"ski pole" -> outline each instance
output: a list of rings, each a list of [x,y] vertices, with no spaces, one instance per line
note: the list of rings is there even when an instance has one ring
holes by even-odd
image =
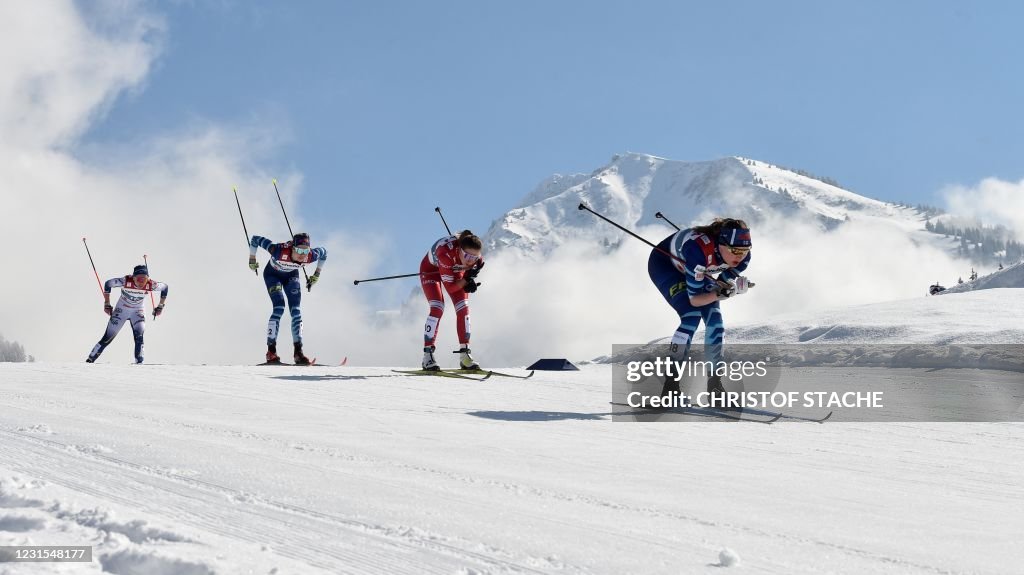
[[[578,209],[587,211],[622,231],[639,240],[651,247],[655,250],[678,262],[685,264],[684,260],[664,250],[642,237],[602,215],[593,210],[583,202],[578,205]]]
[[[446,229],[446,230],[450,236],[453,235],[439,207],[435,207],[435,210],[439,215]]]
[[[151,303],[155,311],[156,306],[155,301],[155,299],[152,290],[150,290]],[[144,256],[144,262],[148,271],[148,257],[145,253]],[[155,322],[158,316],[154,314],[154,320]]]
[[[232,187],[233,190],[243,227],[243,230],[245,234],[246,242],[247,247],[249,247],[251,240],[249,235],[247,229],[242,211],[238,197],[236,187]],[[254,274],[255,272],[258,277],[259,273],[258,270],[254,270]]]
[[[82,240],[86,250],[95,275],[98,286],[102,296],[104,293],[103,286],[98,275],[91,253],[88,247],[87,242],[85,237],[83,237]]]
[[[406,274],[373,278],[366,279],[362,280],[354,280],[354,286],[362,283],[385,280],[411,277],[423,275],[436,275],[440,272],[427,272],[421,273],[417,272],[417,273]]]
[[[290,236],[295,237],[293,232],[278,188],[276,179],[271,179],[283,213],[286,221]],[[307,287],[307,291],[311,291],[311,286],[309,283],[309,279],[304,264],[301,267],[303,275],[306,280]]]
[[[659,211],[655,215],[656,218],[662,219],[674,227],[677,231],[681,231],[681,228],[675,224],[666,217]]]

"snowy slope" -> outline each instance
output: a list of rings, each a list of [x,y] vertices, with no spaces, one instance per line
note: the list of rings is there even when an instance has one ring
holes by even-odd
[[[1024,561],[1018,538],[1024,530],[1024,468],[1009,464],[1024,455],[1024,426],[1013,424],[651,424],[609,421],[609,368],[600,366],[569,373],[538,373],[533,379],[478,382],[397,376],[386,369],[0,364],[0,544],[92,544],[94,564],[8,564],[0,573],[135,573],[160,574],[302,573],[722,573],[722,552],[728,548],[743,573],[1010,573]]]
[[[870,220],[898,227],[919,242],[931,244],[953,253],[957,247],[954,240],[924,231],[925,216],[915,210],[864,197],[836,186],[760,161],[736,157],[700,162],[683,162],[642,154],[629,153],[613,157],[612,162],[589,175],[555,176],[543,182],[514,208],[493,223],[484,240],[489,250],[513,249],[535,257],[546,256],[569,240],[578,239],[613,249],[623,240],[622,234],[607,225],[596,225],[593,216],[579,211],[578,206],[582,201],[608,217],[633,229],[648,225],[663,225],[654,215],[659,211],[681,226],[707,222],[713,217],[727,214],[757,222],[769,218],[807,217],[817,222],[822,229],[830,229],[848,220]]]
[[[985,290],[997,288],[1024,288],[1024,261],[1013,265],[1008,266],[1003,269],[981,277],[976,280],[967,282],[949,287],[946,291],[939,293],[943,295],[968,292],[979,290]]]
[[[813,343],[942,344],[1024,344],[1024,289],[991,289],[972,293],[954,294],[944,298],[924,297],[828,310],[778,316],[768,323],[728,326],[726,340],[736,343],[761,343],[768,342],[780,344]]]

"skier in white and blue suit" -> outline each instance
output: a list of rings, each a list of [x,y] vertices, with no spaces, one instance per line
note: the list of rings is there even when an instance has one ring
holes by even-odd
[[[251,237],[249,265],[254,270],[258,269],[256,254],[258,249],[262,248],[269,252],[271,257],[263,272],[263,276],[273,307],[267,330],[267,363],[280,363],[280,358],[277,354],[276,345],[280,321],[284,313],[286,297],[291,316],[291,329],[293,340],[295,365],[309,365],[310,361],[303,353],[302,347],[301,282],[299,278],[299,268],[308,263],[317,262],[317,268],[307,281],[307,289],[311,289],[318,280],[327,256],[327,250],[321,247],[311,248],[309,235],[304,233],[294,234],[293,241],[275,244],[266,238],[256,235]]]
[[[104,285],[103,295],[104,299],[104,311],[110,318],[103,336],[88,355],[86,362],[93,363],[113,340],[126,322],[131,324],[135,340],[134,355],[137,365],[144,362],[144,345],[145,319],[144,302],[146,295],[156,291],[160,292],[160,302],[153,310],[154,319],[162,314],[168,293],[167,284],[153,280],[149,277],[147,265],[136,265],[132,274],[107,280]],[[110,300],[112,288],[121,288],[121,295],[115,307],[110,305]]]
[[[709,225],[682,230],[664,239],[650,255],[648,265],[650,278],[666,300],[679,315],[680,323],[671,340],[670,349],[672,354],[685,359],[688,355],[693,336],[702,320],[705,324],[706,360],[717,362],[722,360],[722,348],[724,329],[719,302],[730,297],[745,293],[750,285],[747,278],[741,275],[750,262],[752,242],[749,228],[743,220],[719,218]],[[708,392],[716,394],[724,391],[719,377],[713,376],[708,379]],[[679,392],[678,381],[668,377],[663,395]]]

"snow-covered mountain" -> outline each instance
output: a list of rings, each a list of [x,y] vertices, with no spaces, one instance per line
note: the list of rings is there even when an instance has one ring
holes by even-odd
[[[823,181],[761,161],[737,157],[698,162],[677,161],[644,154],[629,153],[615,156],[610,163],[588,175],[553,176],[545,180],[512,209],[493,223],[485,238],[486,248],[492,251],[514,249],[535,257],[547,255],[569,240],[582,239],[613,249],[623,241],[623,235],[612,227],[597,223],[592,215],[577,209],[581,201],[611,219],[631,228],[662,224],[654,215],[659,211],[680,226],[708,222],[712,217],[726,215],[743,218],[754,223],[770,218],[809,218],[823,229],[831,229],[846,221],[872,219],[902,228],[917,241],[935,244],[948,251],[956,250],[956,241],[925,231],[926,216],[915,209],[868,198]]]

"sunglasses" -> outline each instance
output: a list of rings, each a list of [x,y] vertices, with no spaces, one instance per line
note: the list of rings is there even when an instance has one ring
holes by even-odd
[[[307,255],[311,252],[311,248],[308,246],[293,246],[293,250],[296,255]]]
[[[463,262],[468,263],[477,261],[481,256],[478,254],[473,254],[469,253],[464,250],[460,249],[461,254],[461,258]]]
[[[751,248],[749,247],[735,247],[727,246],[728,251],[734,255],[740,256],[741,255],[746,256],[744,255],[748,254]]]

